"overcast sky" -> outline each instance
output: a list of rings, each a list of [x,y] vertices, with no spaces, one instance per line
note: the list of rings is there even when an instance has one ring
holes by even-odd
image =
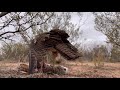
[[[92,13],[90,12],[84,12],[83,14],[83,18],[81,22],[79,23],[82,25],[80,29],[83,31],[82,37],[81,35],[78,41],[75,42],[80,43],[78,42],[82,43],[81,42],[84,44],[88,45],[89,43],[89,45],[95,43],[100,43],[101,44],[102,43],[103,44],[106,39],[106,36],[100,32],[96,31],[94,27],[95,23],[94,25],[94,17]],[[73,15],[72,22],[78,24],[79,22],[78,16],[77,15]]]
[[[80,29],[84,32],[83,33],[81,37],[79,38],[77,42],[80,43],[78,42],[82,42],[82,44],[88,45],[96,43],[97,44],[105,44],[106,38],[106,36],[100,32],[95,30],[94,25],[95,25],[94,22],[94,18],[95,18],[93,14],[90,12],[84,12],[83,17],[81,24],[82,25]],[[78,16],[76,15],[75,14],[73,19],[72,17],[72,22],[77,23],[75,24],[79,23]],[[83,23],[84,21],[84,25]]]

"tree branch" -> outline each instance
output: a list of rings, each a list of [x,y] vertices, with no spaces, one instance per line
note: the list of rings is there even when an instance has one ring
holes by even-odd
[[[0,29],[1,30],[8,26],[13,20],[12,18],[6,25],[3,25]]]
[[[54,14],[53,12],[52,15],[51,15],[43,22],[39,24],[40,23],[30,25],[29,27],[22,31],[25,31],[29,29],[31,27],[37,25],[41,25],[47,22]]]
[[[39,24],[40,23],[36,24],[33,24],[26,28],[27,29],[22,30],[22,32],[27,30],[31,27],[37,25],[41,25],[47,22],[54,14],[53,12],[45,21]],[[8,31],[1,34],[0,35],[1,38],[2,36],[9,33],[10,35],[10,33],[15,34],[13,33],[21,32],[21,30],[19,29],[15,31]],[[20,28],[20,27],[19,26],[19,28]]]
[[[15,31],[8,31],[1,34],[0,33],[0,37],[1,37],[6,34],[9,33],[13,33],[13,34],[21,31],[17,30]]]
[[[7,14],[11,12],[2,12],[1,11],[0,18],[6,15]]]

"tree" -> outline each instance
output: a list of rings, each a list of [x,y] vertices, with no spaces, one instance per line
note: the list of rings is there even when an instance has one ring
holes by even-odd
[[[45,23],[46,23],[47,20],[51,17],[52,17],[53,14],[52,14],[45,19],[44,20],[44,21],[39,20],[42,22],[36,22],[32,23],[33,19],[40,13],[38,12],[32,15],[31,14],[30,12],[12,12],[8,14],[9,15],[3,14],[6,16],[2,17],[1,18],[1,26],[0,31],[1,29],[0,36],[0,41],[1,39],[14,40],[10,38],[16,35],[19,36],[17,35],[21,35],[24,40],[24,41],[28,43],[28,40],[26,34],[27,36],[27,30],[31,29],[33,26],[41,25]],[[8,28],[13,28],[13,30],[8,30]],[[3,15],[2,12],[1,14]]]
[[[95,16],[95,29],[101,32],[105,35],[106,35],[108,39],[107,42],[107,43],[111,43],[113,47],[112,50],[111,54],[112,58],[115,57],[116,54],[118,58],[116,59],[119,59],[120,57],[119,58],[120,54],[120,12],[102,12],[100,13],[96,12],[92,14],[96,15]]]
[[[120,47],[120,25],[119,27],[120,23],[119,24],[120,20],[120,12],[104,12],[100,13],[94,13],[95,17],[96,17],[95,20],[95,25],[96,23],[95,29],[99,31],[100,31],[107,36],[109,42],[116,45]]]
[[[69,38],[70,42],[72,42],[76,40],[79,36],[80,32],[79,34],[80,27],[79,25],[77,26],[71,22],[70,23],[71,17],[73,13],[69,12],[1,12],[0,15],[0,20],[1,18],[0,23],[1,23],[0,30],[0,40],[13,40],[17,39],[13,37],[22,37],[23,40],[28,44],[30,40],[31,39],[39,33],[45,32],[55,28],[57,28],[61,29],[66,30],[67,33],[70,34],[71,37]],[[82,18],[82,14],[78,12],[75,14],[78,14],[80,18]],[[12,30],[10,29],[8,28],[12,28]]]
[[[78,43],[74,43],[72,42],[76,41],[81,34],[80,25],[75,25],[75,24],[71,22],[71,19],[72,15],[76,14],[78,15],[80,20],[82,20],[82,13],[76,12],[1,12],[0,15],[0,41],[4,41],[5,44],[1,44],[7,46],[9,46],[8,47],[12,45],[9,43],[13,43],[13,47],[18,41],[18,43],[20,42],[22,44],[27,44],[27,49],[28,49],[30,41],[30,40],[34,38],[37,34],[49,31],[52,29],[58,28],[66,31],[70,36],[69,41],[76,46],[79,46]],[[1,50],[1,52],[6,52],[3,50]],[[19,50],[18,48],[17,50]],[[9,44],[6,44],[7,43]],[[9,51],[9,48],[8,49]]]

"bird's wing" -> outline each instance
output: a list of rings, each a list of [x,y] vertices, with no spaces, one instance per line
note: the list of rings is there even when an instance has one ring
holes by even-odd
[[[70,46],[74,47],[72,44],[69,46],[65,43],[59,43],[61,44],[57,44],[55,47],[55,48],[62,56],[68,60],[74,60],[80,57],[80,54],[76,51],[72,49],[71,48]]]

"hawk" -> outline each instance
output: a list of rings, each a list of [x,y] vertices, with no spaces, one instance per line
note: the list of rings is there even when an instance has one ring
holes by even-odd
[[[36,72],[38,72],[36,71],[40,69],[44,70],[45,67],[46,69],[45,59],[46,61],[46,56],[48,52],[51,48],[53,48],[58,52],[65,58],[67,59],[65,60],[74,60],[80,57],[80,54],[78,52],[77,48],[76,48],[67,40],[69,37],[69,36],[64,30],[54,29],[53,30],[37,35],[35,39],[31,40],[30,46],[29,61],[29,72],[30,74]]]

